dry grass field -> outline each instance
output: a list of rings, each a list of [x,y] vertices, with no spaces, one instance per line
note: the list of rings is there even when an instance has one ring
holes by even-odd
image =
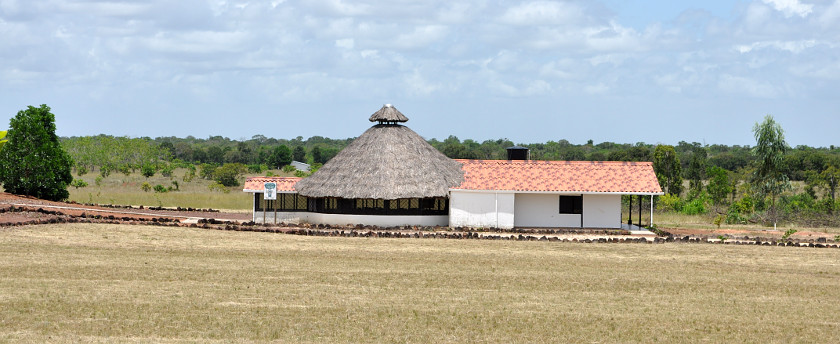
[[[252,201],[248,194],[243,193],[241,186],[227,188],[228,192],[210,190],[208,186],[214,182],[196,177],[189,182],[182,181],[187,169],[176,169],[171,177],[164,177],[159,173],[149,178],[145,178],[138,172],[127,175],[119,173],[113,173],[106,178],[102,178],[99,185],[96,185],[97,173],[89,173],[81,177],[74,175],[74,178],[83,180],[89,184],[87,187],[77,188],[72,187],[68,188],[70,195],[69,200],[84,203],[111,204],[120,205],[178,207],[207,208],[244,211],[252,208]],[[157,193],[153,191],[145,192],[141,189],[142,183],[147,182],[153,187],[158,184],[167,187],[174,186],[171,181],[176,181],[179,185],[179,190],[165,193]],[[278,170],[273,170],[274,175],[285,176],[292,175]],[[247,176],[255,176],[253,173]]]
[[[840,250],[696,244],[588,244],[459,240],[332,238],[175,228],[76,224],[0,228],[0,342],[252,342],[496,342],[500,343],[565,342],[840,342]]]

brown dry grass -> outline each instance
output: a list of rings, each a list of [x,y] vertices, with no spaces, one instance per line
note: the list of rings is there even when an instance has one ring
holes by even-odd
[[[172,228],[74,224],[0,229],[0,341],[174,342],[178,341],[383,342],[671,342],[694,341],[729,342],[838,342],[840,250],[689,244],[587,244],[453,240],[330,238]]]
[[[80,177],[74,175],[74,178],[84,180],[90,185],[83,188],[68,187],[70,194],[69,200],[84,203],[111,204],[122,205],[206,208],[240,211],[250,210],[252,206],[252,199],[249,194],[242,193],[242,186],[227,188],[228,193],[210,190],[209,186],[213,181],[196,178],[189,182],[182,181],[187,169],[176,169],[172,178],[166,177],[159,174],[149,178],[144,178],[139,172],[128,175],[114,173],[101,181],[100,185],[96,185],[97,174],[90,173]],[[160,185],[167,187],[174,186],[171,181],[178,181],[180,191],[160,193],[142,191],[141,187],[144,182],[148,182],[151,186]],[[274,175],[287,176],[293,175],[277,170],[273,170]],[[255,176],[253,173],[246,176]],[[239,181],[244,181],[244,177]]]

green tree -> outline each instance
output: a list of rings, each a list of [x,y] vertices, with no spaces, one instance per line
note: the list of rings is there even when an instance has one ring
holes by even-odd
[[[153,176],[156,172],[154,165],[150,164],[151,163],[146,163],[141,166],[141,172],[144,177],[148,178]]]
[[[0,152],[0,179],[6,191],[14,194],[27,195],[49,200],[65,200],[69,195],[67,188],[73,179],[71,173],[73,162],[69,155],[63,150],[55,133],[56,128],[54,115],[45,104],[37,108],[32,106],[18,112],[16,116],[10,120],[10,129],[8,133],[8,142]]]
[[[653,160],[653,167],[660,184],[664,188],[665,193],[679,196],[682,192],[682,176],[680,161],[673,146],[667,145],[660,145],[655,148]]]
[[[305,158],[306,152],[304,147],[302,146],[296,146],[293,150],[293,160],[301,162],[305,162]]]
[[[6,135],[7,135],[7,131],[0,131],[0,150],[8,140],[5,139]]]
[[[290,164],[292,160],[292,151],[285,145],[281,145],[274,148],[269,158],[269,166],[272,168],[282,168],[282,167]]]
[[[706,176],[707,158],[707,153],[706,148],[699,146],[693,148],[686,173],[686,176],[689,180],[689,186],[692,193],[699,194],[703,187],[703,180]]]
[[[709,177],[709,182],[706,188],[709,195],[715,205],[721,205],[723,202],[732,191],[732,183],[728,173],[725,169],[715,166],[709,166],[706,175]]]
[[[776,198],[785,190],[790,189],[790,183],[787,175],[783,173],[783,167],[784,157],[789,147],[784,138],[784,131],[771,115],[767,115],[762,123],[756,123],[753,129],[754,136],[756,140],[756,145],[752,151],[757,160],[756,169],[752,177],[752,184],[759,195],[763,198],[770,197],[770,209],[773,219],[775,225],[777,221]]]
[[[227,163],[216,169],[213,175],[216,182],[222,185],[227,186],[236,186],[240,184],[238,180],[243,174],[247,172],[247,166],[243,164],[239,163]]]

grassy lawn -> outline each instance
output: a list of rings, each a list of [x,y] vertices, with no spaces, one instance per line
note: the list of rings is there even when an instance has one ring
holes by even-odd
[[[588,244],[454,240],[331,238],[173,228],[70,224],[0,229],[0,342],[136,341],[141,342],[211,341],[352,342],[665,342],[686,341],[733,342],[837,342],[840,338],[840,250],[691,244]]]

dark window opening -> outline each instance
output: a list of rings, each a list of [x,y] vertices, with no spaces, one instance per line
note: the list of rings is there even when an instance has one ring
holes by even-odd
[[[582,214],[582,196],[559,196],[559,214]]]
[[[308,204],[307,198],[294,193],[276,193],[276,200],[265,200],[263,193],[254,193],[255,200],[255,211],[276,211],[281,212],[306,211]]]

